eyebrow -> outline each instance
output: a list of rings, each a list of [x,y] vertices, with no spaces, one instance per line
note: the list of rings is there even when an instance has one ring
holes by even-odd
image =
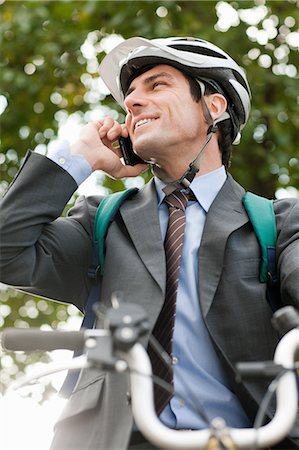
[[[148,77],[143,80],[142,82],[144,85],[148,85],[152,83],[158,78],[166,78],[171,81],[175,80],[174,79],[174,77],[170,74],[166,72],[162,72],[155,74]],[[133,87],[129,87],[125,94],[125,97],[127,97],[130,93],[134,91],[136,89]]]

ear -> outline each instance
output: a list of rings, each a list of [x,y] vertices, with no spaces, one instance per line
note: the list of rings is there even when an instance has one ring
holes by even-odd
[[[217,93],[215,93],[205,97],[211,115],[214,120],[215,120],[221,116],[226,110],[227,106],[227,101],[225,97],[221,94]]]

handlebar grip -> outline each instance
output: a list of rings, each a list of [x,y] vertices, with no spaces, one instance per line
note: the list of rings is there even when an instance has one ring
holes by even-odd
[[[2,332],[1,341],[2,347],[7,350],[14,351],[49,351],[59,349],[66,349],[74,351],[81,350],[84,346],[85,339],[84,336],[84,331],[43,331],[39,329],[24,329],[8,328]]]
[[[236,367],[240,375],[243,379],[270,378],[274,378],[282,372],[283,368],[281,365],[276,364],[272,361],[266,361],[264,362],[241,362],[236,364]]]

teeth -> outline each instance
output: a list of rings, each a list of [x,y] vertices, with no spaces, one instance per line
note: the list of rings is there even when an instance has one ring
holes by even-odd
[[[147,119],[143,119],[137,122],[135,126],[135,128],[136,128],[144,124],[155,120],[156,119],[149,118],[145,118]]]

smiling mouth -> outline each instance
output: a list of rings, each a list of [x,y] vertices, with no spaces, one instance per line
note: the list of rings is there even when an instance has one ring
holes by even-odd
[[[145,118],[140,120],[135,124],[134,131],[138,128],[139,128],[144,125],[153,121],[158,120],[155,118]]]

